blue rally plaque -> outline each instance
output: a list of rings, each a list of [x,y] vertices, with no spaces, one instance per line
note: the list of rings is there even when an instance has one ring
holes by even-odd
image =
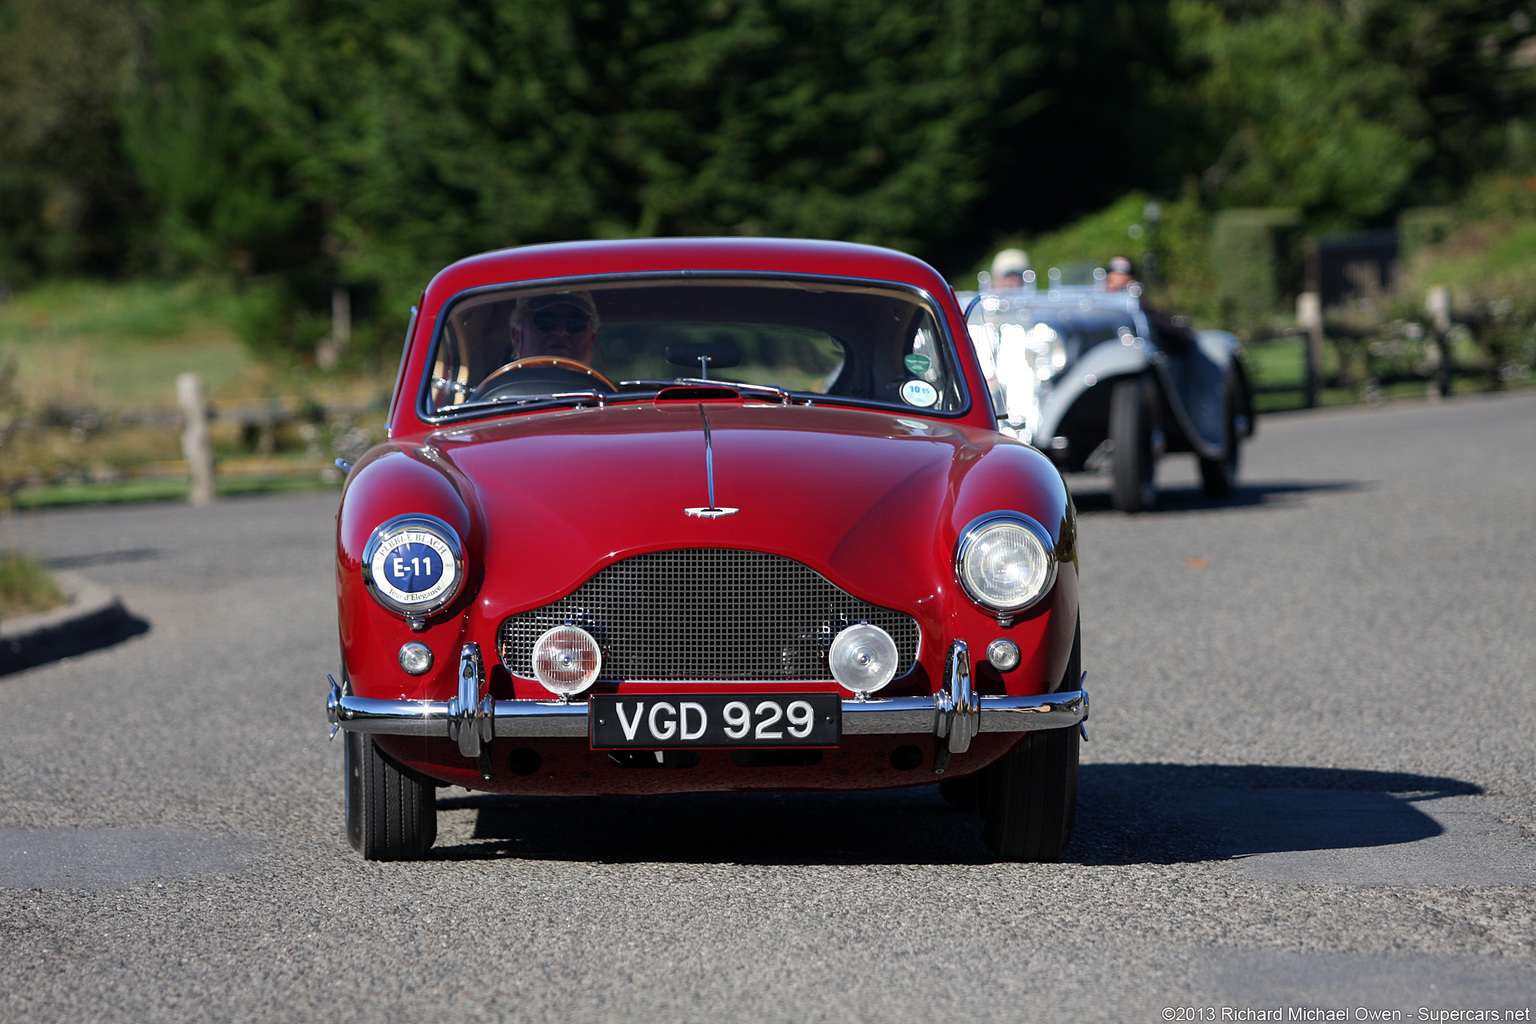
[[[406,608],[430,604],[450,591],[456,584],[458,569],[454,551],[440,536],[423,530],[406,529],[382,539],[372,554],[369,567],[371,580],[380,593],[395,603]]]

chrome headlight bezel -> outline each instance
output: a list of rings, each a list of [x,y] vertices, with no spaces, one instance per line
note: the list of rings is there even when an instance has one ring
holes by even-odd
[[[393,517],[375,529],[364,547],[361,570],[366,589],[379,604],[391,612],[408,620],[422,620],[451,605],[462,590],[466,574],[466,566],[462,542],[453,527],[437,517],[418,513]],[[384,559],[407,544],[421,544],[438,554],[442,564],[442,571],[437,582],[419,593],[408,592],[392,584],[380,570]]]
[[[953,569],[956,581],[973,603],[1001,618],[1017,615],[1039,602],[1051,589],[1056,579],[1058,563],[1053,540],[1048,530],[1034,519],[1022,513],[1006,511],[990,513],[974,520],[962,530],[956,546]],[[1040,579],[1024,599],[1010,601],[982,592],[967,570],[967,558],[976,555],[978,542],[1000,527],[1022,528],[1027,536],[1037,545],[1045,566]]]

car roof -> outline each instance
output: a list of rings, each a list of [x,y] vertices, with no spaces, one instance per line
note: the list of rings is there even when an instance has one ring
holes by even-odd
[[[427,288],[421,313],[432,318],[450,298],[466,290],[494,285],[566,278],[676,272],[775,273],[890,281],[920,287],[939,300],[951,292],[947,283],[930,265],[915,257],[894,250],[855,243],[806,239],[722,238],[651,238],[550,243],[495,250],[459,260],[438,273]]]

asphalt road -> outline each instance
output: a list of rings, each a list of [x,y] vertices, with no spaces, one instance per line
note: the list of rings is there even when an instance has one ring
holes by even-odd
[[[327,496],[59,512],[0,521],[4,544],[21,543],[116,590],[148,631],[109,648],[0,678],[0,1021],[1129,1021],[1259,1019],[1252,1011],[1400,1012],[1407,1021],[1465,1009],[1526,1010],[1536,996],[1536,396],[1529,393],[1269,418],[1246,455],[1242,490],[1225,505],[1201,501],[1190,465],[1163,466],[1164,509],[1132,517],[1110,512],[1102,480],[1074,480],[1082,515],[1084,661],[1094,699],[1075,840],[1060,865],[989,864],[970,820],[927,788],[874,794],[514,800],[444,790],[437,860],[412,864],[364,864],[341,838],[340,743],[326,743],[324,676],[337,662],[329,548],[335,499]]]

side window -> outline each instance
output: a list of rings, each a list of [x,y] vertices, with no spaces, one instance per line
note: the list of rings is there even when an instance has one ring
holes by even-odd
[[[469,368],[465,350],[465,343],[457,330],[450,326],[441,338],[432,370],[430,403],[434,410],[440,410],[464,402],[470,390],[468,380]]]
[[[911,336],[904,347],[903,360],[904,379],[900,387],[900,397],[905,404],[918,408],[952,410],[961,407],[958,384],[952,373],[939,336],[929,315],[925,312],[917,320]]]

